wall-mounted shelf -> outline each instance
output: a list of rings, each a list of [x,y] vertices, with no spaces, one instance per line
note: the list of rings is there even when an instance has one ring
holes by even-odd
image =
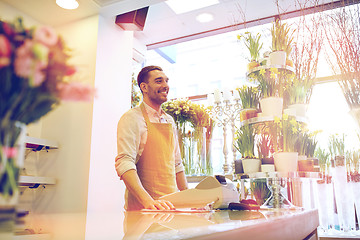
[[[33,176],[29,176],[21,175],[19,179],[19,185],[22,186],[27,186],[31,188],[36,188],[40,185],[52,185],[56,184],[56,179],[51,177],[45,177]]]
[[[44,139],[36,138],[28,136],[25,137],[26,148],[28,148],[36,150],[42,150],[43,148],[48,149],[57,149],[58,147],[58,143],[55,141]]]

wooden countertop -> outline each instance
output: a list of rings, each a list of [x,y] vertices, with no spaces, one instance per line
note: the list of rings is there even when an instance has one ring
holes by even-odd
[[[168,212],[164,213],[156,212],[125,212],[124,227],[125,233],[124,240],[135,239],[159,240],[164,239],[168,240],[175,239],[196,239],[200,240],[211,239],[249,239],[253,240],[262,239],[281,239],[304,239],[312,233],[316,232],[317,227],[319,224],[317,210],[272,210],[250,211],[240,211],[223,210],[218,211],[191,213],[176,213]]]

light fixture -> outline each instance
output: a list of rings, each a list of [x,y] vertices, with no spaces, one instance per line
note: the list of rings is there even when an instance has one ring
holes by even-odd
[[[189,12],[194,10],[199,9],[213,5],[217,4],[220,2],[217,0],[195,0],[197,1],[191,0],[168,0],[164,2],[177,14],[183,14],[181,13]]]
[[[76,0],[56,0],[56,4],[62,8],[67,9],[74,9],[78,8],[79,4]]]
[[[210,13],[202,13],[198,15],[197,14],[196,20],[199,22],[204,23],[212,21],[214,19],[214,15]]]

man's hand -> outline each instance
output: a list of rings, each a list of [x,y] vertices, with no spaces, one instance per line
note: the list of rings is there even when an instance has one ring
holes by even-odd
[[[143,203],[145,209],[160,210],[171,210],[175,209],[175,208],[171,202],[166,200],[154,200],[149,202]]]

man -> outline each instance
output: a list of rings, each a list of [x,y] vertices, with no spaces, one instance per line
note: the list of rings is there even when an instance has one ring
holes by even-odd
[[[125,209],[129,211],[133,210],[148,209],[157,209],[162,210],[175,209],[171,202],[157,199],[161,196],[181,190],[187,189],[187,183],[181,161],[179,148],[174,121],[171,116],[165,113],[161,108],[161,104],[167,101],[167,97],[169,89],[168,78],[159,66],[149,66],[142,69],[138,75],[137,81],[143,95],[143,101],[140,106],[132,109],[125,113],[121,118],[118,124],[117,136],[118,152],[115,162],[116,170],[119,176],[124,182],[126,186],[125,201]]]

